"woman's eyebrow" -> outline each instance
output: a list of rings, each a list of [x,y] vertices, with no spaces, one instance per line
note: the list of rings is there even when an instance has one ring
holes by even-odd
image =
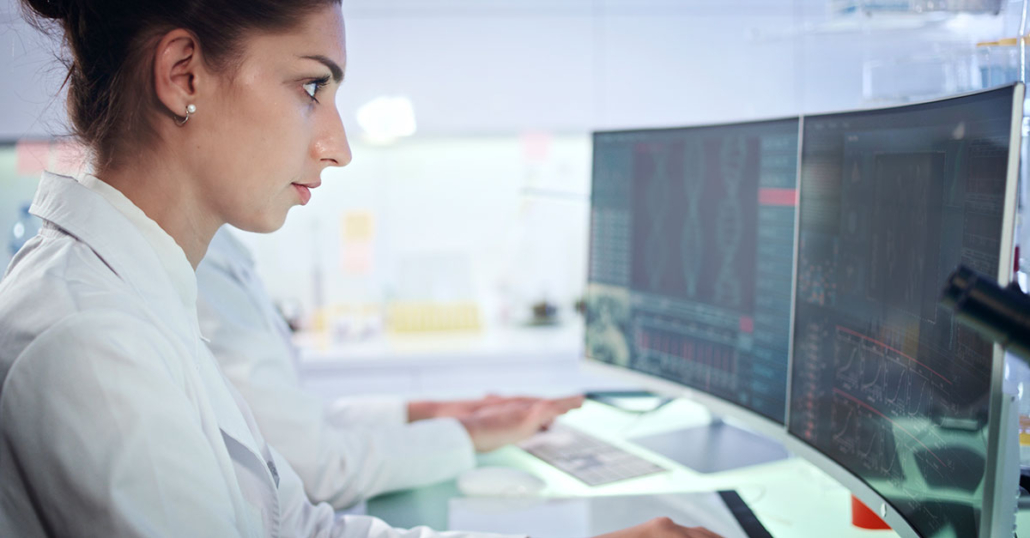
[[[343,69],[335,62],[327,57],[322,55],[307,55],[300,58],[318,61],[330,69],[333,80],[337,83],[342,83],[344,76]]]

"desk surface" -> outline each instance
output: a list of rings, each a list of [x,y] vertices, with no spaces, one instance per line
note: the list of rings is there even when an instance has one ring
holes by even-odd
[[[569,424],[660,464],[673,471],[592,489],[513,446],[478,457],[479,464],[515,467],[534,473],[547,483],[543,496],[556,497],[641,494],[736,489],[774,536],[892,537],[894,532],[861,530],[850,525],[850,493],[818,468],[798,458],[712,475],[700,474],[622,440],[703,424],[711,418],[702,406],[685,401],[679,401],[643,418],[590,402],[562,419]],[[425,335],[410,337],[386,337],[363,343],[323,347],[307,340],[302,366],[313,371],[377,367],[409,368],[417,364],[466,368],[476,365],[492,367],[515,360],[524,367],[527,358],[565,362],[577,359],[581,328],[574,325],[558,328],[520,329],[474,334]],[[435,486],[381,496],[368,502],[368,512],[402,528],[426,524],[437,529],[447,529],[448,500],[461,495],[453,480]],[[1019,528],[1030,529],[1030,512],[1019,513]]]
[[[669,460],[641,450],[623,439],[702,424],[709,420],[708,413],[699,405],[684,401],[677,401],[648,416],[639,417],[590,402],[567,416],[565,422],[636,453],[641,454],[673,471],[604,486],[591,488],[517,448],[509,447],[479,457],[479,464],[516,467],[534,473],[548,484],[542,495],[552,497],[636,494],[736,489],[774,536],[896,537],[894,532],[860,530],[850,525],[850,492],[811,464],[798,458],[717,474],[700,474]],[[460,495],[453,481],[413,491],[385,495],[369,501],[368,512],[397,526],[407,527],[425,524],[438,529],[447,528],[448,500]]]
[[[702,424],[709,420],[708,413],[699,405],[685,401],[677,401],[648,416],[640,417],[591,402],[566,416],[564,422],[646,457],[673,471],[594,488],[585,485],[519,449],[510,446],[478,457],[479,465],[495,465],[519,468],[534,473],[548,484],[542,495],[552,497],[637,494],[736,489],[774,537],[866,537],[889,538],[898,535],[892,531],[872,531],[855,528],[850,524],[850,492],[809,462],[797,457],[773,463],[717,474],[700,474],[671,461],[639,449],[624,439]],[[453,481],[411,491],[384,495],[368,501],[368,513],[400,527],[427,525],[437,529],[447,529],[448,500],[461,495]],[[1021,512],[1018,519],[1020,529],[1030,528],[1030,512]]]

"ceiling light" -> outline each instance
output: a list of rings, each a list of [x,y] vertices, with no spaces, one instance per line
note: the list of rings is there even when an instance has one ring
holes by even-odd
[[[413,105],[410,99],[406,97],[387,97],[383,96],[375,99],[360,107],[357,112],[357,120],[364,133],[366,139],[373,143],[391,143],[402,137],[412,136],[416,131],[416,121]]]

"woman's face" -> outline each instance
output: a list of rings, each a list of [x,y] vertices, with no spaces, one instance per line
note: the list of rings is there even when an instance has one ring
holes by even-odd
[[[281,228],[290,207],[306,204],[320,180],[321,171],[328,166],[344,166],[352,160],[350,150],[335,99],[346,63],[345,36],[340,7],[327,7],[307,17],[299,27],[284,33],[253,35],[245,40],[244,57],[234,77],[214,81],[210,97],[198,102],[194,121],[198,123],[196,136],[191,139],[191,150],[197,152],[190,161],[197,167],[191,172],[199,179],[200,201],[220,220],[247,231],[268,232]]]

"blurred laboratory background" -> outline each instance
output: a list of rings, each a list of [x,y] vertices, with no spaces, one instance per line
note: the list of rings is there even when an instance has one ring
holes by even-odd
[[[490,354],[507,356],[513,375],[529,375],[519,362],[553,355],[573,365],[582,347],[582,322],[575,309],[586,288],[591,170],[591,133],[598,130],[687,126],[886,106],[963,93],[1020,80],[1027,5],[1021,0],[344,0],[348,50],[347,80],[336,98],[353,145],[354,163],[343,169],[328,169],[309,206],[293,209],[283,229],[271,235],[238,234],[253,254],[272,298],[299,333],[313,387],[349,360],[369,375],[349,385],[325,381],[325,392],[416,392],[447,388],[415,373],[399,385],[394,374],[370,372],[385,361],[421,354],[483,362]],[[4,267],[35,223],[24,211],[43,167],[75,173],[83,164],[82,152],[65,137],[61,67],[51,61],[58,49],[21,19],[17,1],[4,0],[0,12],[0,107],[0,227],[7,239],[0,261]],[[506,372],[499,361],[489,379]],[[435,375],[447,379],[447,369],[434,368]]]

